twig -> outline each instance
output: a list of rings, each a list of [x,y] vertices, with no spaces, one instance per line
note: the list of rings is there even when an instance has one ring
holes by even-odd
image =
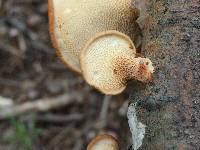
[[[12,55],[16,56],[17,57],[21,57],[19,53],[18,54],[18,50],[14,47],[10,45],[0,42],[0,50],[10,53]]]
[[[77,101],[79,102],[81,101],[83,96],[78,93],[72,93],[70,94],[66,94],[59,96],[55,98],[46,98],[37,100],[33,102],[27,102],[23,104],[19,105],[17,105],[9,107],[1,108],[0,111],[0,120],[5,119],[9,117],[16,116],[30,112],[40,112],[47,111],[51,109],[63,106],[70,104],[76,100],[77,103]]]
[[[107,117],[109,107],[110,101],[112,96],[105,96],[103,101],[102,108],[100,114],[100,120],[105,121]]]
[[[0,86],[17,86],[21,83],[19,81],[10,79],[2,78],[0,76]]]
[[[13,105],[13,103],[12,99],[8,98],[7,98],[0,96],[0,108],[7,107]]]
[[[38,122],[44,122],[59,123],[67,123],[73,121],[80,121],[84,119],[86,115],[84,114],[77,114],[79,113],[75,114],[65,115],[61,114],[63,115],[59,114],[53,114],[47,113],[49,114],[39,114],[35,116],[34,115],[34,120]],[[28,116],[24,117],[23,116],[23,120],[26,120],[33,119]]]
[[[33,40],[37,40],[38,38],[37,34],[31,31],[26,25],[27,24],[25,24],[21,22],[15,18],[10,18],[6,17],[8,18],[4,18],[6,23],[7,23],[12,26],[13,26],[26,35],[29,39]]]
[[[39,41],[41,40],[32,40],[30,43],[30,44],[34,49],[47,53],[51,54],[55,54],[54,50],[45,44],[41,42]]]
[[[30,41],[31,46],[32,46],[36,49],[47,53],[54,54],[54,50],[45,44],[41,42],[37,34],[35,33],[30,29],[22,22],[21,22],[18,20],[14,18],[3,18],[1,19],[0,17],[0,22],[1,20],[3,21],[10,25],[15,27],[16,28],[26,36],[31,42]]]
[[[67,134],[68,136],[71,131],[75,130],[75,127],[71,124],[67,126],[60,131],[56,136],[52,137],[51,141],[48,143],[50,143],[49,146],[48,150],[49,149],[55,146],[55,145],[59,145],[59,142],[62,141],[63,138],[66,137]],[[72,136],[74,136],[73,134]]]

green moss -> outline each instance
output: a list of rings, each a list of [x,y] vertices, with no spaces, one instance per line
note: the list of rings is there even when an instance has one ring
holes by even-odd
[[[37,128],[35,122],[33,121],[31,122],[29,126],[28,126],[23,122],[19,120],[18,120],[15,118],[11,118],[10,120],[10,124],[14,129],[14,134],[8,139],[6,139],[10,141],[8,142],[15,143],[17,145],[19,145],[20,149],[23,149],[28,150],[32,149],[32,147],[34,143],[34,142],[37,138],[40,133],[40,129]]]

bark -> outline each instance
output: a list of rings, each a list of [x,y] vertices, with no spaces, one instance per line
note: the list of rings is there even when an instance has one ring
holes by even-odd
[[[138,112],[142,122],[147,125],[145,138],[141,149],[150,150],[177,150],[175,149],[184,150],[196,150],[200,149],[200,2],[197,0],[154,0],[147,2],[145,11],[150,15],[146,18],[146,22],[140,22],[143,32],[144,40],[143,38],[142,53],[152,60],[156,69],[153,82],[147,85],[139,83],[135,83],[136,85],[128,87],[132,94],[132,102],[138,101]]]

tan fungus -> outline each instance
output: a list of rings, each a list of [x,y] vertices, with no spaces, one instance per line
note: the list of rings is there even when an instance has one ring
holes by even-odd
[[[125,89],[127,81],[133,79],[138,80],[144,82],[149,82],[152,78],[152,74],[154,69],[150,60],[146,58],[140,58],[142,57],[135,58],[136,52],[134,45],[129,37],[117,31],[108,31],[99,33],[88,41],[83,50],[81,51],[80,60],[82,71],[83,76],[88,83],[98,89],[102,92],[109,95],[113,95],[121,93]]]
[[[87,150],[119,150],[119,146],[117,141],[113,136],[109,135],[99,135],[90,142],[87,148]]]
[[[135,36],[135,20],[137,15],[135,10],[131,8],[131,4],[132,0],[48,0],[49,6],[49,16],[50,32],[51,38],[53,45],[57,50],[57,52],[60,58],[68,67],[77,72],[81,73],[79,61],[79,57],[80,51],[84,46],[88,39],[89,39],[97,33],[109,30],[116,30],[126,34],[134,40]]]

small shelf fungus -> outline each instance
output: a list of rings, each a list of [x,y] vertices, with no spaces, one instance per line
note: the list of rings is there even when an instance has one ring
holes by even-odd
[[[83,0],[79,1],[71,0],[48,0],[50,34],[53,45],[56,49],[59,57],[65,65],[66,65],[71,69],[81,74],[81,70],[79,62],[79,55],[81,50],[84,46],[88,39],[89,39],[97,33],[109,30],[116,30],[125,33],[133,39],[135,39],[137,32],[136,33],[137,28],[135,26],[137,25],[135,21],[138,15],[137,11],[131,7],[132,0]]]
[[[149,82],[152,78],[152,74],[154,69],[151,62],[148,58],[140,58],[142,57],[135,58],[136,52],[135,46],[129,37],[122,33],[112,30],[100,33],[99,33],[88,41],[84,48],[81,52],[80,59],[81,66],[83,75],[88,83],[98,89],[104,93],[109,95],[113,95],[121,93],[125,88],[128,80],[135,79],[144,82]]]
[[[119,146],[117,141],[113,136],[109,135],[99,135],[91,141],[87,147],[87,150],[119,150]]]
[[[143,82],[147,82],[151,80],[153,71],[154,69],[150,60],[147,58],[136,57],[136,49],[132,41],[134,41],[138,34],[135,21],[138,16],[136,12],[131,6],[132,0],[86,0],[77,2],[73,0],[48,0],[49,16],[50,34],[53,45],[56,49],[59,57],[65,65],[66,64],[70,69],[83,75],[86,81],[92,86],[98,89],[102,92],[108,95],[115,95],[121,93],[126,87],[127,81],[133,79],[138,80]]]

